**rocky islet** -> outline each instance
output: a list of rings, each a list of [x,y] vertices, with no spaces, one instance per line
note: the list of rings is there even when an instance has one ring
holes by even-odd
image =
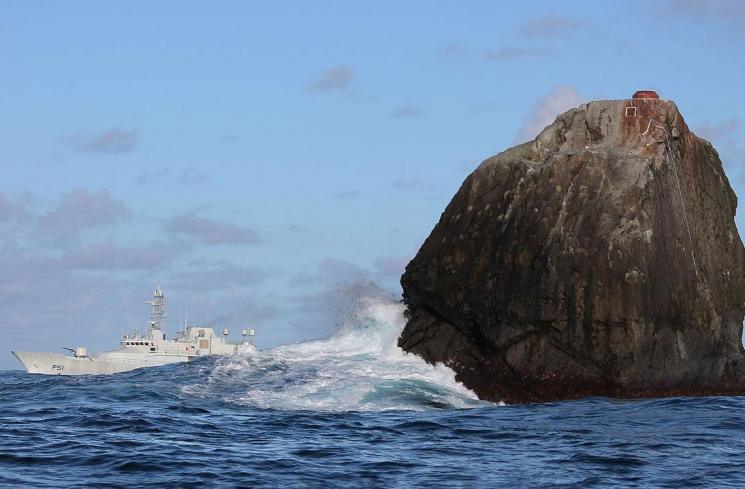
[[[441,362],[456,370],[457,378],[484,399],[511,402],[537,402],[596,395],[620,397],[732,394],[745,393],[745,358],[741,341],[742,323],[745,312],[745,251],[734,221],[737,201],[714,146],[691,132],[674,102],[650,97],[590,102],[562,114],[532,141],[514,147],[483,162],[463,183],[401,279],[409,319],[398,345],[434,363]]]

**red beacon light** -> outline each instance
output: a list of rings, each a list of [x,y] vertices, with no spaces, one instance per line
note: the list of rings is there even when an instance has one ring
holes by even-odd
[[[655,91],[651,90],[639,90],[634,93],[632,97],[634,99],[659,99],[660,97]]]

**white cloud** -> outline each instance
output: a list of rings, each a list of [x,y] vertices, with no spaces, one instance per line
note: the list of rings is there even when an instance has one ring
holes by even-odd
[[[4,193],[0,190],[0,223],[2,223],[25,217],[29,217],[29,211],[26,206],[25,203],[19,200],[12,200]]]
[[[253,327],[258,323],[262,323],[274,319],[282,313],[282,309],[275,305],[270,303],[260,303],[256,301],[252,301],[248,304],[242,305],[226,312],[222,312],[208,320],[204,321],[205,325],[221,327],[229,327],[238,328]]]
[[[696,21],[709,20],[741,27],[745,21],[745,3],[741,0],[668,0],[663,2],[658,11],[661,16],[666,18],[675,17],[686,17]]]
[[[319,75],[307,88],[307,92],[321,92],[339,90],[345,90],[350,84],[353,77],[353,72],[348,66],[341,65],[327,70]]]
[[[241,265],[228,262],[221,262],[217,263],[204,263],[187,270],[182,270],[174,273],[172,277],[180,286],[192,291],[205,291],[239,287],[249,287],[258,285],[277,275],[255,265]]]
[[[148,170],[139,175],[136,181],[138,185],[146,185],[150,184],[158,186],[168,185],[172,184],[188,186],[207,183],[211,180],[209,175],[201,172],[192,166],[186,167],[179,171],[167,166]]]
[[[416,106],[412,104],[406,104],[397,108],[390,113],[389,116],[396,119],[413,118],[421,115],[421,110]]]
[[[299,273],[290,279],[289,284],[296,287],[302,287],[312,284],[316,285],[321,284],[332,285],[369,279],[370,275],[369,271],[349,261],[343,259],[331,257],[326,257],[318,262],[316,271],[311,273],[305,272]]]
[[[530,112],[524,117],[524,121],[515,138],[515,142],[519,143],[531,140],[548,125],[552,123],[558,115],[568,110],[581,104],[584,100],[582,96],[572,87],[563,85],[554,87],[549,94],[539,98]]]
[[[555,14],[531,20],[524,24],[520,30],[520,33],[529,37],[560,37],[571,33],[583,25],[579,20],[566,18]]]
[[[468,48],[463,44],[458,42],[454,42],[447,45],[440,49],[440,53],[443,57],[453,59],[462,59],[468,55]]]
[[[145,246],[122,247],[111,241],[104,241],[83,246],[69,251],[60,257],[57,261],[62,267],[77,270],[103,270],[107,271],[116,270],[151,270],[160,268],[170,263],[177,256],[177,250],[161,243],[155,243]]]
[[[131,212],[128,206],[121,200],[112,197],[107,190],[95,191],[81,188],[62,195],[56,208],[40,216],[38,220],[39,231],[44,235],[53,234],[60,236],[72,237],[87,229],[111,226],[130,219]]]
[[[73,149],[82,152],[109,153],[123,153],[132,151],[136,148],[139,139],[136,131],[117,128],[111,128],[100,133],[90,134],[86,134],[78,133],[69,137],[68,142]]]
[[[357,189],[346,189],[348,190],[343,190],[333,193],[331,197],[338,199],[355,199],[361,197],[361,191]]]
[[[421,179],[407,178],[409,179],[398,179],[392,182],[392,188],[399,190],[410,192],[417,191],[427,191],[432,190],[436,187],[432,183]]]
[[[170,219],[164,225],[164,229],[173,236],[182,236],[207,245],[225,245],[229,244],[242,245],[255,245],[262,244],[263,240],[256,230],[236,225],[228,222],[199,216],[191,212]]]
[[[511,46],[506,46],[495,50],[487,52],[486,57],[491,60],[499,61],[513,59],[542,57],[541,56],[548,54],[548,50],[544,48],[535,48]]]
[[[290,223],[285,226],[286,230],[291,232],[294,233],[309,233],[310,231],[309,229],[303,226],[299,225],[295,223]]]

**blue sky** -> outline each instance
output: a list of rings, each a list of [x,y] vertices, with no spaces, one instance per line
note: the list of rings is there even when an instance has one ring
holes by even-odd
[[[589,99],[626,98],[636,89],[651,88],[676,101],[692,129],[716,144],[740,199],[745,195],[745,98],[741,92],[745,71],[745,4],[735,1],[662,0],[654,2],[454,2],[44,2],[4,1],[0,19],[0,209],[0,327],[8,350],[86,345],[95,350],[114,346],[120,333],[144,326],[148,312],[143,302],[156,284],[165,287],[173,331],[187,302],[192,320],[235,328],[255,326],[260,347],[322,336],[333,330],[344,295],[338,284],[368,279],[397,296],[399,275],[465,177],[484,159],[534,135],[560,112]],[[16,368],[12,356],[0,353],[0,368]],[[742,233],[745,221],[741,210],[737,218]]]

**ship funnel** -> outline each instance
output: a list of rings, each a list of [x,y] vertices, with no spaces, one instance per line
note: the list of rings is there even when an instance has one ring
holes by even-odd
[[[227,337],[230,333],[229,334],[229,330],[228,328],[224,328],[223,331],[223,335]]]
[[[77,347],[74,352],[74,357],[79,358],[83,358],[87,357],[87,349],[84,347]]]

